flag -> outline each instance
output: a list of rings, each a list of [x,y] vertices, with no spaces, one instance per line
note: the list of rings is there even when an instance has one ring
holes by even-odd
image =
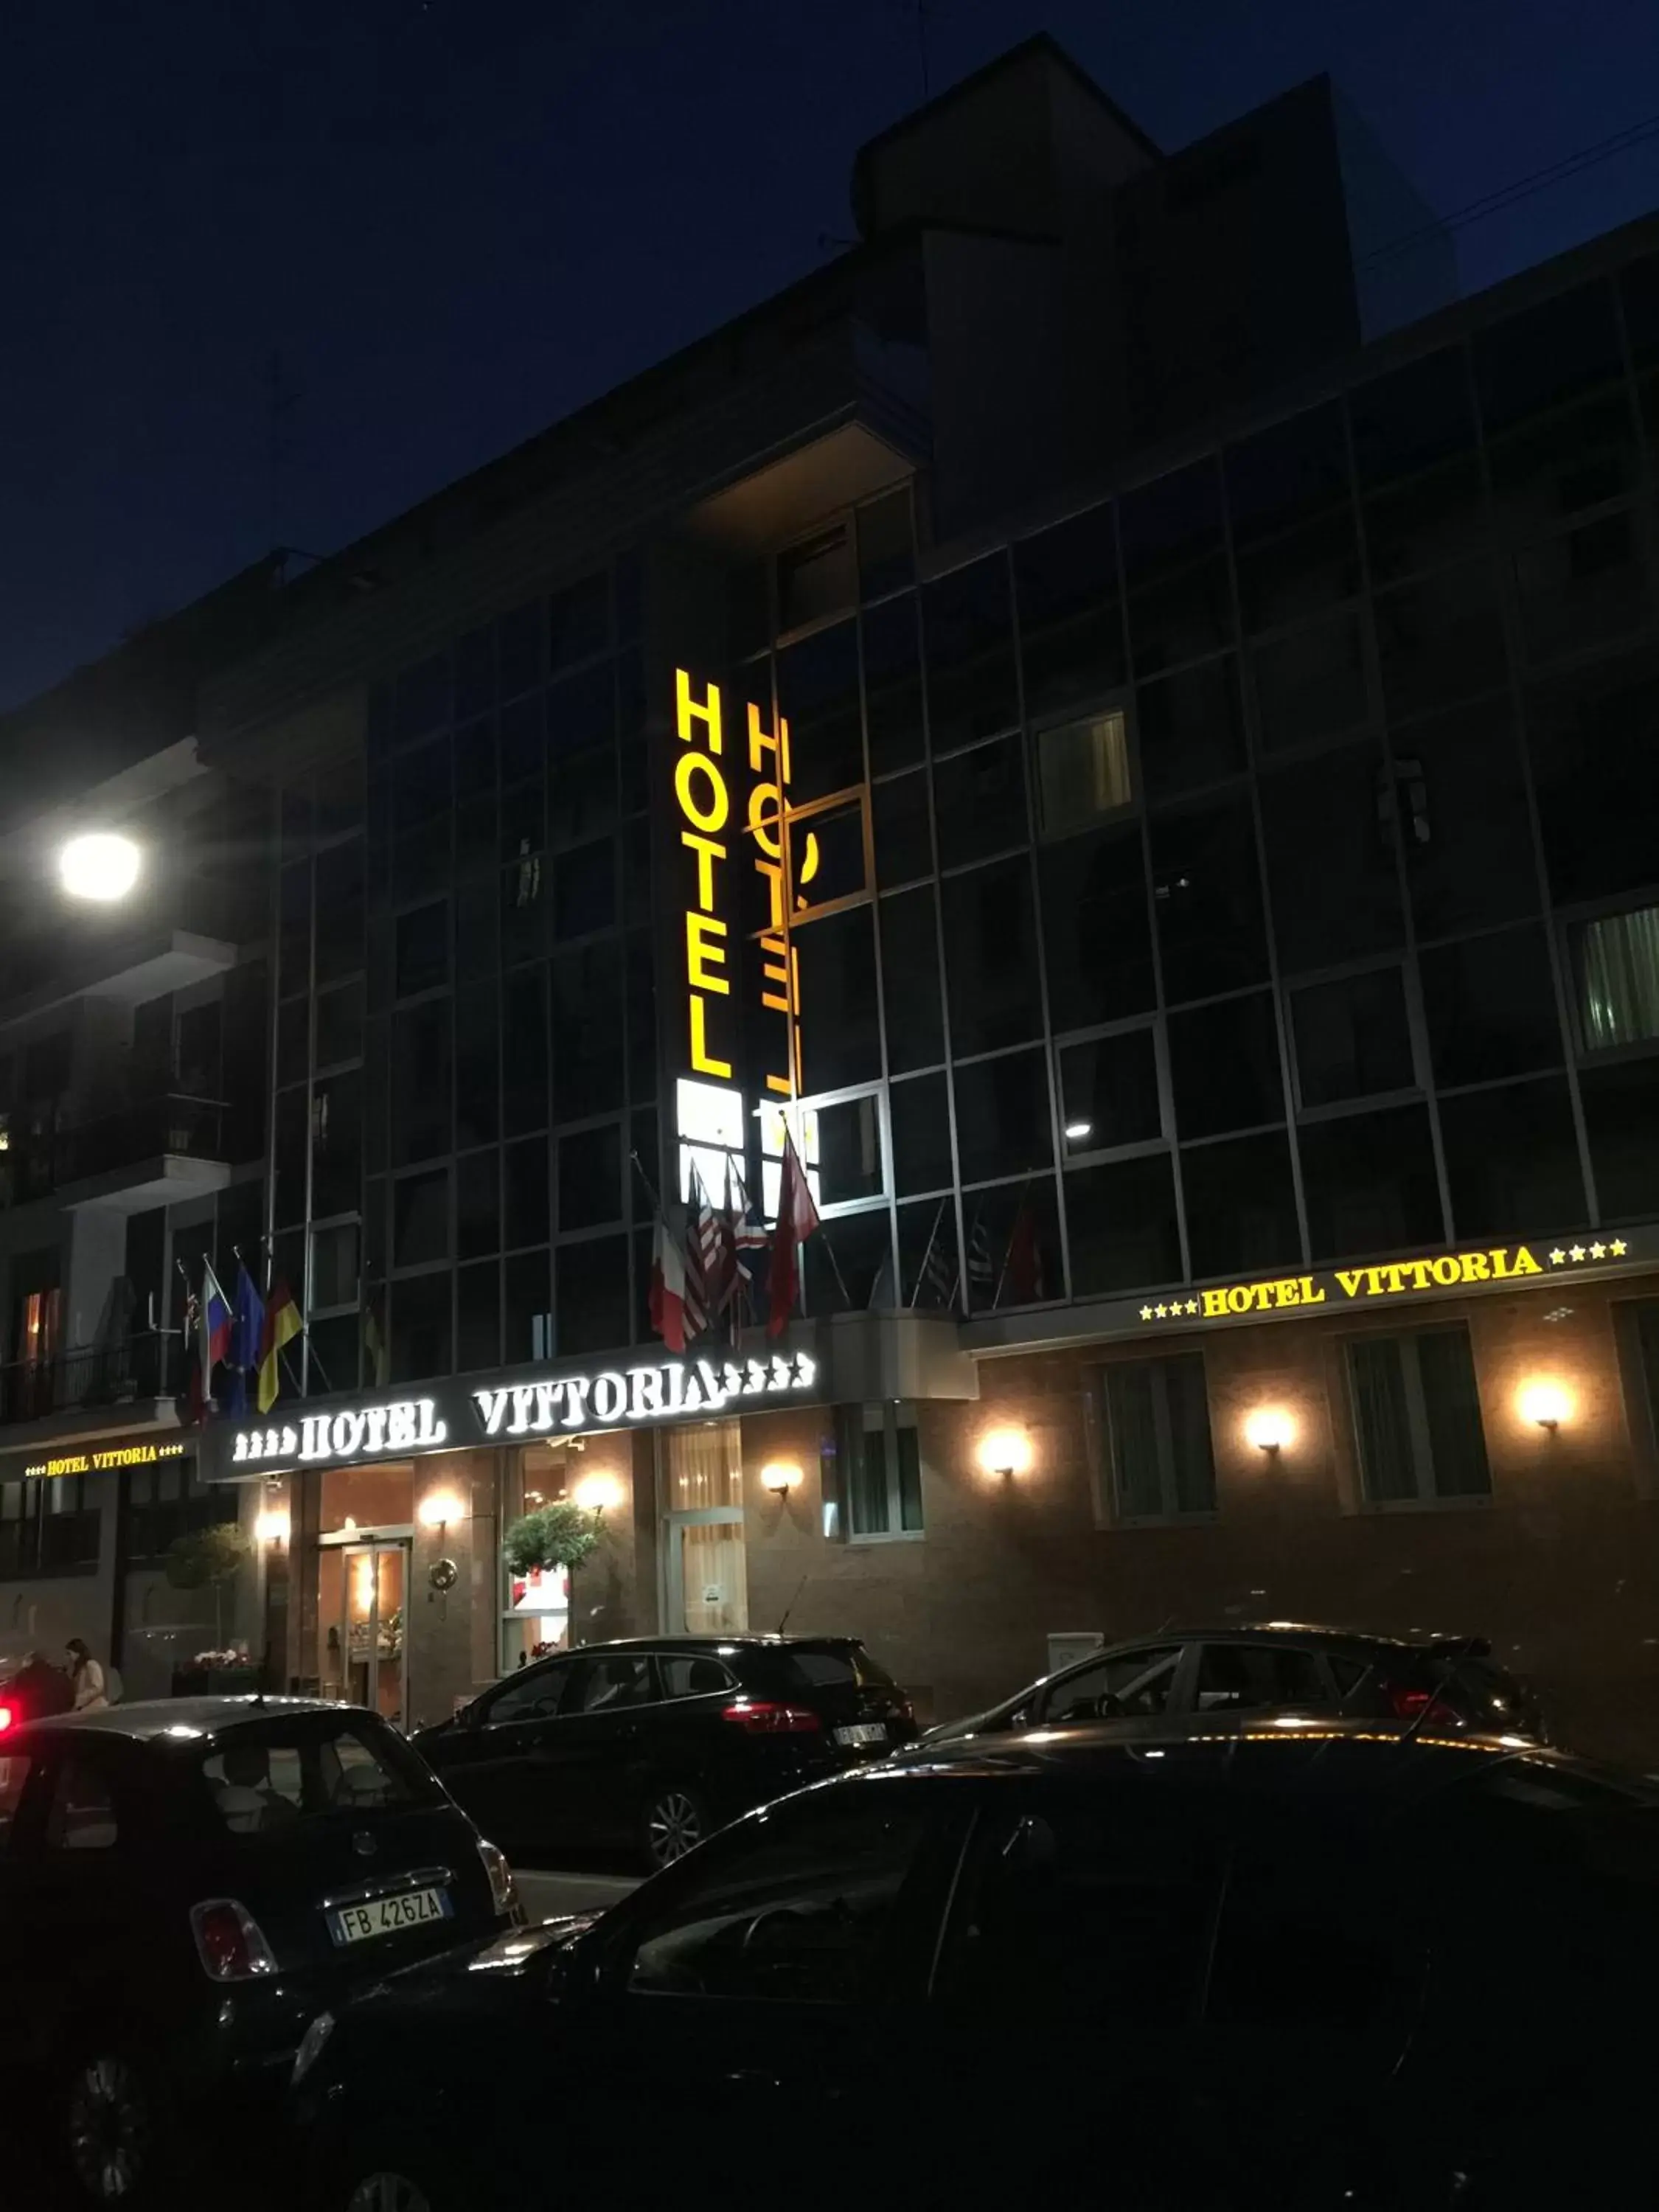
[[[799,1282],[799,1249],[818,1225],[818,1216],[803,1168],[789,1133],[786,1128],[777,1219],[773,1244],[769,1291],[769,1335],[775,1338],[787,1326],[796,1302]]]
[[[385,1322],[386,1285],[380,1285],[373,1290],[362,1310],[362,1338],[366,1381],[377,1388],[384,1387],[388,1379],[389,1366]]]
[[[301,1333],[301,1321],[284,1278],[274,1277],[266,1304],[259,1342],[257,1402],[260,1413],[268,1412],[280,1394],[279,1357],[284,1346]]]
[[[218,1283],[210,1263],[204,1257],[203,1289],[196,1318],[196,1365],[191,1379],[191,1401],[199,1418],[204,1417],[211,1406],[211,1383],[214,1367],[228,1358],[231,1341],[232,1315],[230,1303]]]
[[[955,1304],[957,1275],[954,1264],[956,1227],[952,1218],[946,1236],[940,1235],[950,1200],[942,1198],[936,1210],[927,1247],[909,1304],[913,1307],[921,1300],[924,1291],[931,1294],[929,1302],[943,1308]]]
[[[247,1412],[247,1377],[257,1370],[264,1311],[264,1303],[245,1265],[240,1260],[230,1337],[227,1412],[232,1419],[244,1419]]]
[[[770,1245],[770,1236],[759,1207],[750,1201],[739,1172],[728,1163],[728,1212],[734,1269],[740,1286],[750,1293],[757,1289],[763,1258]]]
[[[1042,1264],[1034,1212],[1029,1202],[1022,1200],[1011,1230],[1003,1266],[1003,1283],[999,1285],[997,1301],[1000,1304],[1004,1284],[1012,1299],[1021,1304],[1042,1299],[1045,1295]]]
[[[724,1309],[735,1286],[734,1257],[728,1221],[714,1208],[694,1165],[688,1217],[688,1278],[692,1293],[691,1304],[698,1310],[688,1334],[701,1334]]]
[[[685,1346],[685,1256],[659,1212],[656,1221],[648,1307],[652,1326],[671,1352],[684,1352]]]

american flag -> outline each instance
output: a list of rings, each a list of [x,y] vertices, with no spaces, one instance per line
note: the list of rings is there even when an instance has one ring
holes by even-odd
[[[728,1217],[714,1207],[694,1165],[688,1214],[687,1334],[700,1334],[723,1311],[736,1287],[737,1270],[732,1231]],[[702,1312],[696,1328],[692,1325],[693,1303]]]
[[[767,1249],[770,1239],[759,1209],[749,1200],[740,1174],[728,1158],[726,1170],[726,1212],[730,1226],[736,1271],[745,1285],[752,1284],[757,1271],[757,1255]]]

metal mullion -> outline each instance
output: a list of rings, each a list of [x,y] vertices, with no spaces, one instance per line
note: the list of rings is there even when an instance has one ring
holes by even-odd
[[[1490,452],[1470,343],[1462,349],[1477,437],[1477,460],[1492,542],[1492,559],[1503,558],[1504,578],[1500,594],[1500,619],[1504,640],[1514,742],[1517,747],[1533,848],[1534,867],[1554,995],[1589,1226],[1600,1226],[1601,1218],[1573,1044],[1575,1031],[1571,1018],[1571,1000],[1561,943],[1562,932],[1551,893],[1530,745],[1526,687],[1522,680],[1517,610],[1506,578],[1513,570],[1513,538],[1498,531],[1492,495]],[[1642,446],[1640,420],[1636,423],[1638,453]],[[1455,1232],[1455,1218],[1449,1211],[1449,1227]],[[1631,396],[1626,377],[1627,405]]]
[[[1151,1014],[1162,1127],[1176,1133],[1172,1079],[1167,1048],[1169,1001],[1164,982],[1152,854],[1151,809],[1146,799],[1135,686],[1133,638],[1129,618],[1129,594],[1122,554],[1120,492],[1112,498],[1112,535],[1118,582],[1117,596],[1128,709],[1126,717],[1126,741],[1130,749],[1132,783],[1138,799],[1139,829],[1142,849],[1143,886],[1154,988],[1154,1006]],[[1186,1211],[1181,1147],[1174,1133],[1168,1141],[1182,1283],[1192,1283],[1193,1269]]]
[[[1402,910],[1403,958],[1399,962],[1413,1071],[1425,1104],[1444,1237],[1455,1242],[1455,1224],[1422,990],[1412,889],[1399,819],[1400,781],[1376,633],[1375,599],[1348,394],[1341,394],[1341,415],[1364,610],[1364,646],[1367,681],[1375,687],[1376,728],[1390,796],[1389,815],[1393,826],[1396,882]],[[1471,356],[1465,345],[1466,373],[1472,375]]]

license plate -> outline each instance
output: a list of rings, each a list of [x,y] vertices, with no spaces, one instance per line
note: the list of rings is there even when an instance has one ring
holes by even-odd
[[[834,1731],[834,1739],[837,1744],[850,1747],[886,1742],[887,1728],[884,1723],[864,1722],[836,1728]]]
[[[331,1933],[336,1944],[349,1945],[446,1919],[453,1915],[447,1892],[438,1887],[427,1887],[337,1908],[331,1917]]]

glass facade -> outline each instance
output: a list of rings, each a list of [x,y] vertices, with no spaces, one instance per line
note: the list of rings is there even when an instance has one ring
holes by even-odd
[[[720,676],[734,729],[748,701],[791,726],[791,810],[835,804],[791,830],[798,878],[811,829],[820,872],[789,928],[799,978],[801,1093],[817,1106],[824,1231],[805,1250],[807,1310],[911,1307],[978,1315],[1375,1255],[1617,1223],[1659,1211],[1659,1157],[1642,1137],[1659,1102],[1659,865],[1652,854],[1659,636],[1652,563],[1659,404],[1659,264],[1650,259],[1561,295],[941,574],[902,489],[731,575],[700,664]],[[659,1161],[650,750],[643,590],[628,562],[471,632],[368,696],[366,781],[319,777],[285,803],[275,1153],[278,1264],[310,1273],[313,1358],[335,1389],[643,1341],[651,1201],[629,1159]]]

